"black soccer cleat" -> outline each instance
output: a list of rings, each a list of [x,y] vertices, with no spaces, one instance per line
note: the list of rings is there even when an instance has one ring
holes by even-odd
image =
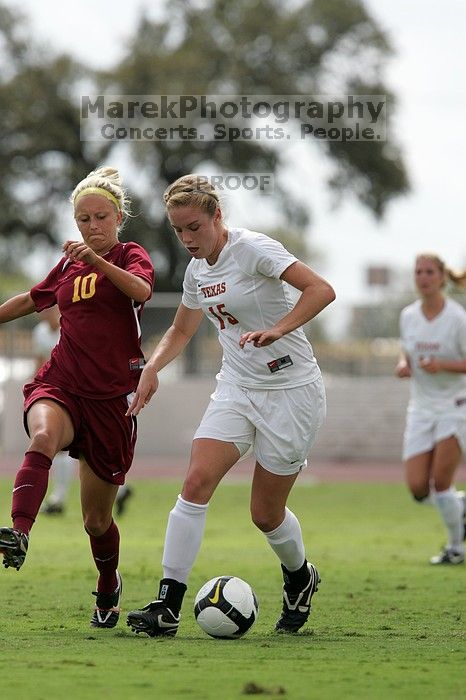
[[[180,620],[180,614],[176,615],[166,605],[164,601],[160,600],[155,600],[139,610],[135,610],[129,613],[127,617],[127,625],[136,633],[144,633],[151,637],[162,636],[175,636],[179,626]]]
[[[463,491],[459,491],[457,494],[461,501],[463,510],[463,538],[466,542],[466,493]]]
[[[96,597],[96,603],[93,615],[90,623],[92,627],[101,628],[113,628],[117,624],[120,613],[120,603],[123,585],[121,577],[118,571],[116,573],[118,583],[114,593],[110,593],[92,592]]]
[[[435,556],[430,559],[430,564],[437,565],[458,565],[464,563],[464,553],[460,552],[456,552],[450,548],[444,547],[440,554]]]
[[[15,529],[3,527],[5,528],[0,528],[0,553],[3,553],[3,564],[5,568],[12,567],[17,569],[18,571],[24,562],[28,548],[29,536]]]
[[[58,501],[48,500],[50,501],[45,502],[41,508],[40,511],[41,514],[54,515],[60,515],[64,513],[65,508],[62,502]]]
[[[318,589],[318,585],[321,580],[318,572],[316,568],[313,564],[308,563],[309,581],[305,588],[297,593],[292,593],[287,590],[286,583],[283,588],[283,606],[281,615],[275,626],[275,630],[279,632],[286,632],[295,633],[305,624],[309,617],[311,609],[311,598]]]
[[[115,500],[115,505],[117,516],[122,516],[126,509],[128,500],[133,496],[133,489],[129,486],[125,485],[119,489]]]

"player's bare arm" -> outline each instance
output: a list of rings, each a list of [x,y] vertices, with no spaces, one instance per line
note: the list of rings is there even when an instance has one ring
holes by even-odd
[[[25,292],[15,296],[0,305],[0,323],[4,323],[32,313],[36,311],[34,303],[29,292]]]
[[[257,347],[263,347],[269,345],[288,333],[302,326],[316,316],[329,304],[335,299],[335,292],[329,283],[302,262],[296,261],[286,269],[282,275],[281,279],[302,292],[294,308],[272,328],[253,331],[242,334],[239,344],[243,348],[247,342],[251,342]]]
[[[181,303],[177,310],[172,326],[167,330],[155,349],[147,365],[157,371],[159,371],[167,365],[181,353],[198,329],[203,317],[202,309],[190,309]]]
[[[140,411],[150,400],[158,388],[158,372],[167,365],[182,352],[199,327],[203,316],[202,309],[190,309],[180,304],[171,327],[166,332],[155,349],[143,370],[133,399],[129,407],[126,415],[133,415],[137,416]]]
[[[411,369],[409,359],[406,355],[401,355],[399,360],[395,369],[395,375],[399,378],[411,378]]]
[[[109,262],[90,248],[87,244],[81,241],[72,241],[68,240],[63,245],[63,250],[66,256],[73,260],[81,260],[96,267],[121,291],[136,302],[142,303],[148,300],[152,293],[150,285],[147,281]]]
[[[424,358],[420,363],[420,367],[425,371],[431,374],[435,374],[443,371],[457,373],[466,373],[466,359],[456,360],[441,359],[434,357],[427,358]]]

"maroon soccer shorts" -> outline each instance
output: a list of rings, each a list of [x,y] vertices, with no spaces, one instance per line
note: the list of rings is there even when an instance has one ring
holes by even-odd
[[[105,481],[118,485],[125,483],[125,475],[131,467],[137,435],[137,418],[125,416],[129,403],[126,395],[108,399],[91,399],[71,394],[64,389],[41,382],[34,381],[25,385],[23,390],[24,398],[24,425],[28,436],[27,413],[32,404],[41,399],[53,400],[65,407],[71,418],[74,429],[74,439],[67,449],[71,457],[76,458],[83,456],[96,475]]]

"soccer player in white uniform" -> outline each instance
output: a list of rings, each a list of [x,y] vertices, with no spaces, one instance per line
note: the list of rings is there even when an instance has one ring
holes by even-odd
[[[177,236],[192,257],[185,274],[182,300],[172,325],[162,338],[143,372],[129,413],[136,414],[151,398],[158,386],[157,373],[181,352],[198,328],[204,315],[214,324],[224,352],[215,392],[194,436],[189,467],[180,496],[169,516],[163,556],[163,573],[157,600],[129,614],[128,623],[135,632],[144,632],[151,636],[174,635],[178,629],[181,606],[188,578],[201,544],[209,501],[222,478],[250,447],[256,459],[251,496],[251,519],[263,533],[281,563],[284,581],[282,614],[276,625],[277,630],[296,632],[308,619],[312,597],[320,580],[316,567],[307,561],[299,521],[285,503],[299,472],[307,465],[306,459],[325,415],[325,393],[320,371],[302,327],[336,298],[332,287],[279,243],[262,234],[239,228],[227,228],[224,222],[218,196],[206,178],[190,175],[181,178],[168,188],[164,196],[168,217]],[[301,292],[297,301],[293,300],[288,284]]]
[[[448,534],[447,545],[440,554],[431,558],[431,564],[460,564],[464,562],[464,516],[465,494],[454,487],[454,476],[466,446],[466,312],[460,304],[446,297],[443,291],[447,278],[460,283],[466,276],[454,275],[437,255],[420,253],[415,262],[415,283],[421,298],[401,310],[400,329],[403,355],[396,369],[397,377],[411,377],[411,396],[408,408],[403,450],[408,487],[417,501],[434,504],[438,509]]]

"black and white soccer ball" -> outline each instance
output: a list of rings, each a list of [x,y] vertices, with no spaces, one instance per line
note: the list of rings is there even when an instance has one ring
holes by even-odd
[[[219,576],[210,580],[203,585],[197,594],[195,600],[194,612],[196,620],[200,627],[209,635],[216,638],[238,638],[242,636],[251,628],[258,616],[258,603],[255,593],[247,582],[235,576]]]

